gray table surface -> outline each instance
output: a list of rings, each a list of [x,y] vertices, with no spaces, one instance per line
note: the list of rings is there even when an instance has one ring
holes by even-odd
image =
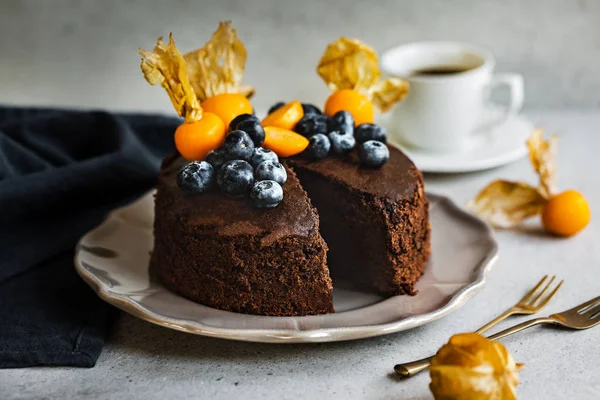
[[[121,314],[94,369],[55,368],[36,368],[0,370],[0,398],[91,399],[128,398],[161,399],[194,398],[228,399],[233,398],[430,399],[428,374],[424,373],[408,381],[398,381],[391,373],[394,363],[427,356],[444,343],[450,335],[478,327],[515,301],[544,274],[555,274],[567,280],[558,297],[547,306],[547,313],[563,310],[600,294],[600,248],[597,241],[600,233],[599,219],[594,215],[591,224],[578,236],[568,239],[555,239],[541,232],[536,220],[519,230],[498,232],[500,258],[481,293],[459,310],[436,322],[410,331],[364,340],[328,344],[278,345],[243,343],[190,335],[156,326],[125,314]],[[600,328],[578,332],[539,327],[505,339],[504,343],[517,361],[526,363],[518,390],[519,399],[600,399]],[[558,188],[574,188],[586,194],[594,213],[600,211],[600,156],[600,113],[554,112],[529,113],[532,119],[549,133],[555,132],[560,135],[558,155]],[[535,178],[526,158],[507,166],[472,174],[426,176],[426,184],[429,191],[448,195],[462,206],[491,180],[497,178],[521,179],[534,182]],[[511,320],[516,323],[526,317]]]

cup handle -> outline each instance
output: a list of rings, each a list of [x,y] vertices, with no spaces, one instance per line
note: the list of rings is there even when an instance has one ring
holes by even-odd
[[[496,88],[500,86],[508,86],[510,93],[510,99],[507,106],[501,106],[501,115],[491,121],[486,121],[483,127],[480,128],[488,129],[501,124],[520,111],[523,105],[524,97],[524,80],[522,75],[514,73],[498,74],[494,76],[487,89],[489,93]]]

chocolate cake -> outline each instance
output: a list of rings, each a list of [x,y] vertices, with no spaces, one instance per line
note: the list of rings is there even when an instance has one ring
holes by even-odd
[[[289,179],[284,185],[284,202],[272,209],[256,209],[247,197],[233,197],[219,192],[185,195],[176,184],[176,174],[185,161],[175,155],[164,160],[157,186],[155,220],[155,243],[151,263],[159,278],[171,289],[192,300],[218,309],[251,314],[286,316],[319,314],[333,312],[331,275],[334,281],[345,280],[365,289],[384,295],[415,294],[414,286],[424,270],[430,251],[429,237],[428,206],[421,173],[401,151],[390,146],[390,160],[380,168],[368,168],[360,165],[355,151],[344,157],[330,157],[317,161],[309,161],[299,156],[284,161]]]
[[[344,157],[330,157],[317,161],[309,161],[301,157],[288,160],[318,211],[321,221],[321,233],[329,247],[327,262],[333,281],[345,280],[363,288],[386,296],[415,293],[414,286],[424,270],[430,251],[428,212],[428,205],[424,190],[422,174],[402,152],[389,145],[390,160],[380,168],[375,169],[362,167],[355,151]]]
[[[154,248],[151,259],[152,269],[166,286],[185,297],[202,304],[224,310],[250,314],[286,316],[320,314],[333,312],[332,283],[326,265],[327,246],[319,233],[319,217],[293,171],[287,169],[288,181],[283,185],[285,201],[274,209],[256,209],[248,197],[234,197],[217,192],[186,196],[176,184],[176,174],[186,161],[173,154],[164,160],[158,180],[155,204]]]

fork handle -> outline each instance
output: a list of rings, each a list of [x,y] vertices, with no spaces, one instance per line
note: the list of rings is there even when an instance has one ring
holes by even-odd
[[[400,376],[404,378],[410,377],[428,368],[433,357],[433,356],[407,363],[394,365],[395,372]],[[535,318],[516,325],[488,337],[491,340],[496,340],[518,332],[536,325],[547,323],[557,323],[553,319],[547,318]],[[485,328],[485,326],[478,331],[480,334],[481,329]]]
[[[499,323],[516,313],[514,309],[515,308],[512,308],[507,310],[480,328],[473,332],[480,334],[481,334],[490,329]]]
[[[488,337],[488,339],[493,340],[497,340],[510,335],[526,329],[537,325],[544,324],[557,324],[557,321],[551,318],[545,317],[540,318],[535,318],[521,323],[513,326]]]
[[[416,361],[400,364],[394,365],[394,370],[400,377],[404,378],[408,378],[415,375],[420,372],[428,368],[431,362],[432,356],[425,358]]]

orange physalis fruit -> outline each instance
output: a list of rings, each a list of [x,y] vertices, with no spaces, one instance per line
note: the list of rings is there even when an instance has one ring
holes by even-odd
[[[231,121],[240,114],[252,114],[253,110],[251,103],[246,96],[238,93],[221,93],[206,99],[200,104],[204,111],[212,113],[220,117],[223,121],[226,127],[228,127]]]
[[[184,123],[178,127],[175,133],[175,143],[178,151],[187,161],[196,161],[203,160],[208,153],[212,150],[219,147],[223,144],[226,134],[225,124],[219,116],[209,112],[204,112],[201,119],[195,122],[188,122]]]
[[[557,235],[564,236],[570,236],[574,235],[586,227],[591,218],[591,212],[588,202],[582,194],[574,190],[568,190],[551,198],[544,207],[542,213],[542,224],[546,230]]]
[[[373,105],[367,97],[352,89],[342,89],[334,92],[330,95],[326,102],[324,111],[327,115],[332,116],[339,111],[345,110],[351,113],[355,121],[355,125],[359,125],[365,123],[373,123],[374,117],[374,110]]]
[[[283,128],[289,130],[293,130],[298,121],[305,115],[301,103],[297,99],[284,105],[265,117],[262,121],[262,125],[266,127],[270,126]]]
[[[317,66],[317,72],[332,93],[325,106],[325,113],[331,116],[337,112],[343,110],[350,112],[353,116],[357,125],[364,123],[372,123],[374,118],[374,106],[381,112],[386,112],[392,108],[394,104],[402,100],[408,92],[409,86],[408,82],[396,77],[382,79],[379,67],[378,55],[374,49],[359,40],[342,36],[327,46]]]
[[[429,369],[431,378],[430,389],[436,400],[516,400],[516,387],[519,382],[518,372],[524,365],[517,364],[504,346],[498,342],[493,342],[482,336],[472,333],[453,335],[446,345],[440,348],[433,358]]]
[[[289,157],[300,153],[305,150],[309,143],[308,139],[301,135],[288,129],[274,126],[267,126],[264,128],[265,132],[265,140],[262,146],[275,152],[280,157]]]
[[[517,225],[526,219],[534,216],[541,215],[541,221],[545,230],[559,236],[573,236],[585,228],[591,219],[590,205],[582,194],[574,190],[570,190],[557,194],[554,185],[556,170],[556,155],[557,139],[555,135],[546,141],[543,137],[541,129],[536,129],[527,141],[530,162],[539,179],[539,183],[537,187],[521,181],[495,180],[486,186],[469,205],[470,209],[496,227],[509,228]]]

